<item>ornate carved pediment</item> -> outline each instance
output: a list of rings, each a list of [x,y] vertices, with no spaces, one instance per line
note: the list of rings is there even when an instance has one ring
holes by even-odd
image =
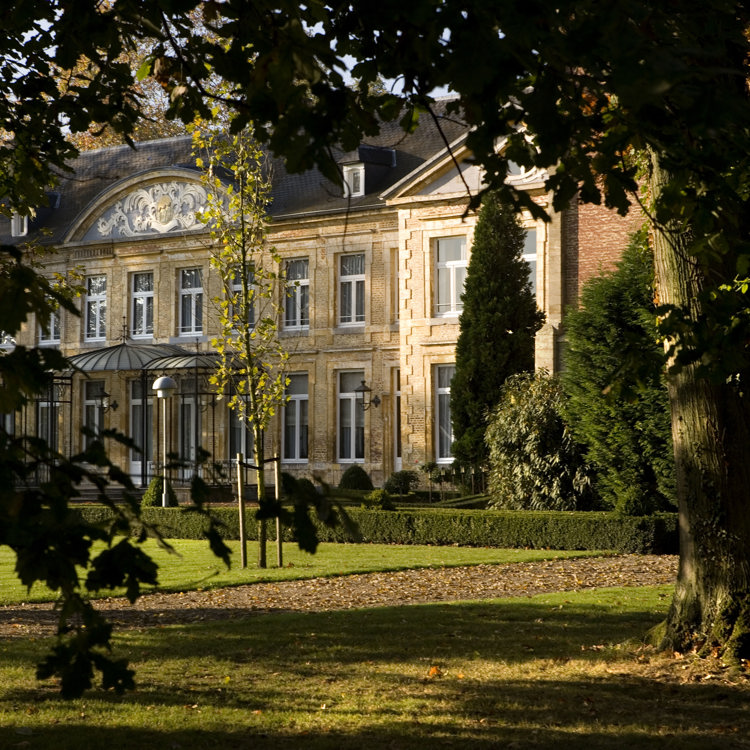
[[[105,210],[99,219],[95,221],[86,233],[84,239],[93,241],[107,238],[130,237],[200,229],[205,225],[198,220],[197,215],[206,205],[206,191],[202,186],[196,183],[176,181],[157,183],[134,189]]]

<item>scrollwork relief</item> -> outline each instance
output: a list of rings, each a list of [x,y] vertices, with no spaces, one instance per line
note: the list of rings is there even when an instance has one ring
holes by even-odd
[[[175,231],[188,231],[202,228],[204,224],[199,221],[197,215],[206,206],[206,192],[203,186],[193,183],[171,181],[167,183],[158,183],[134,190],[108,208],[87,233],[85,239],[100,239],[104,237],[130,237],[147,234],[163,234]]]

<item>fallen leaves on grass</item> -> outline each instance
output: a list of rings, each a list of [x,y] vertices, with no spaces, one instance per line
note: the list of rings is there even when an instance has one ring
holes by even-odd
[[[562,559],[499,565],[482,565],[448,568],[430,568],[269,583],[258,583],[216,590],[147,594],[130,607],[125,600],[113,598],[98,601],[94,604],[118,627],[146,627],[231,619],[255,612],[288,611],[322,611],[451,601],[533,596],[537,594],[605,587],[657,585],[672,583],[676,574],[677,558],[673,556],[621,555],[609,557]],[[0,637],[26,637],[50,633],[58,617],[51,604],[28,604],[0,607]]]

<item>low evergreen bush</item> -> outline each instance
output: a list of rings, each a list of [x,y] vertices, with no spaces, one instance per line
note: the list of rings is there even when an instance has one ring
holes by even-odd
[[[391,474],[384,484],[383,489],[387,491],[390,495],[397,495],[402,496],[407,495],[419,485],[419,476],[414,470],[401,470]]]
[[[163,478],[160,476],[155,476],[151,481],[143,495],[141,502],[141,507],[162,507],[163,495]],[[168,507],[178,507],[178,502],[171,484],[167,481],[167,497]]]
[[[339,483],[339,489],[352,490],[365,490],[370,491],[374,489],[373,483],[365,470],[359,464],[353,464],[344,472]]]
[[[384,489],[375,489],[366,495],[363,499],[362,507],[368,509],[392,511],[395,507],[388,492]]]

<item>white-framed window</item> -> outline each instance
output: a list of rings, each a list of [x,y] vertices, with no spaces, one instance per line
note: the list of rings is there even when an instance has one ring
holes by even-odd
[[[339,325],[359,325],[365,322],[365,254],[347,254],[340,256],[339,299]]]
[[[461,296],[463,292],[468,262],[465,236],[456,236],[435,239],[436,277],[435,302],[437,315],[458,315],[462,309]]]
[[[309,402],[307,373],[289,374],[289,383],[286,388],[287,401],[284,406],[283,427],[283,460],[287,462],[308,462],[308,406]]]
[[[286,281],[285,328],[289,330],[299,330],[308,329],[310,321],[309,300],[309,260],[305,258],[286,261]]]
[[[230,298],[230,308],[229,312],[233,322],[233,328],[238,331],[241,324],[242,310],[242,297],[244,290],[240,269],[239,267],[232,270],[228,282],[228,286]],[[246,309],[247,311],[247,323],[250,328],[255,327],[256,317],[255,308],[256,306],[257,288],[254,283],[255,276],[251,268],[247,268],[248,290],[248,297]]]
[[[15,433],[15,412],[7,412],[5,413],[0,413],[0,429],[6,436],[13,436]]]
[[[179,280],[179,336],[197,336],[202,335],[203,297],[202,272],[200,268],[181,269]]]
[[[229,456],[231,465],[236,472],[236,457],[238,453],[243,454],[243,460],[248,461],[254,456],[254,444],[252,431],[248,422],[240,419],[237,413],[234,409],[228,409],[229,429]],[[234,481],[234,475],[231,480]]]
[[[179,384],[178,423],[178,451],[179,459],[184,463],[178,472],[183,479],[190,479],[198,469],[196,463],[200,450],[202,434],[202,415],[200,397],[196,392],[196,386],[193,378],[182,378]]]
[[[348,372],[340,372],[338,378],[338,461],[343,462],[362,462],[364,458],[364,418],[363,399],[358,399],[355,390],[364,380],[364,371],[350,371]]]
[[[37,402],[37,437],[44,439],[51,450],[58,450],[58,432],[59,404],[45,400]]]
[[[107,285],[107,275],[99,275],[86,277],[85,318],[85,340],[104,340],[106,336]]]
[[[103,380],[89,380],[84,382],[83,419],[83,425],[94,433],[94,436],[86,435],[84,439],[84,445],[87,449],[91,443],[101,431],[104,426],[104,397],[105,389]]]
[[[365,191],[365,172],[363,164],[356,164],[343,167],[344,197],[356,197],[364,195]]]
[[[17,213],[13,213],[11,219],[11,237],[20,237],[28,235],[28,215],[21,215]]]
[[[136,338],[152,337],[154,332],[154,276],[152,272],[138,272],[131,275],[131,335]]]
[[[529,278],[532,293],[536,298],[537,290],[537,232],[536,228],[527,229],[522,257],[529,265]]]
[[[54,309],[50,313],[46,327],[40,324],[38,326],[38,341],[41,346],[49,345],[58,345],[61,340],[61,321],[59,308],[55,302],[51,300],[51,305]]]
[[[437,417],[435,426],[436,434],[436,459],[438,463],[449,463],[453,461],[452,450],[453,436],[451,418],[450,400],[451,382],[455,373],[455,365],[439,365],[435,369],[435,390],[436,412]]]
[[[141,380],[131,380],[130,385],[130,436],[135,444],[140,450],[131,449],[131,464],[137,464],[140,472],[140,462],[145,461],[149,464],[153,459],[153,435],[152,431],[153,417],[153,400],[149,400],[149,387],[144,385]]]

